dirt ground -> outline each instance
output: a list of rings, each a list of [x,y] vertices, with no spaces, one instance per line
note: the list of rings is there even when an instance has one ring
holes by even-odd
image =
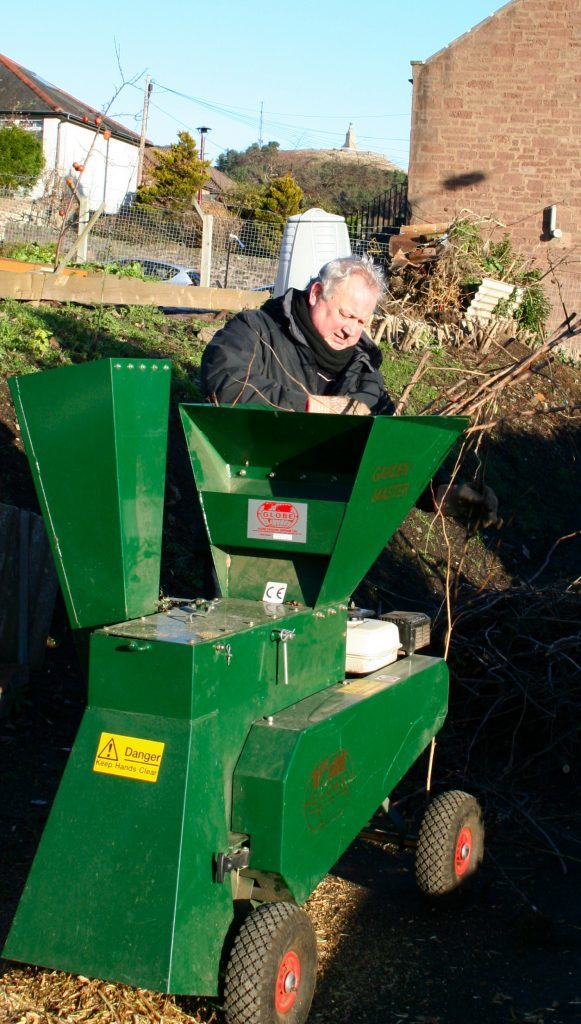
[[[362,841],[355,842],[306,904],[317,932],[320,965],[318,984],[309,1020],[323,1024],[399,1024],[465,1024],[466,1020],[491,1024],[567,1024],[581,1019],[581,840],[570,799],[578,799],[578,789],[568,792],[566,774],[560,792],[533,794],[520,821],[504,805],[483,795],[488,849],[478,880],[462,902],[449,908],[434,907],[422,898],[415,882],[412,852],[387,851]],[[13,717],[0,723],[0,763],[4,794],[0,812],[2,867],[0,882],[0,938],[3,942],[82,712],[84,686],[66,645],[49,653],[45,670],[36,676],[26,699]],[[50,1024],[86,1021],[102,1024],[139,1024],[144,1021],[222,1021],[218,1004],[208,1000],[168,999],[152,993],[139,994],[122,986],[78,980],[68,975],[0,961],[0,1020],[5,1024]],[[456,770],[447,767],[447,726],[441,736],[436,784],[437,788],[466,785]],[[544,829],[558,845],[558,855],[540,829]],[[413,782],[421,782],[425,762]]]
[[[358,839],[306,904],[319,937],[319,980],[309,1020],[321,1024],[550,1024],[581,1021],[581,770],[579,762],[581,693],[578,578],[579,572],[580,421],[567,414],[510,421],[490,436],[485,456],[489,480],[502,497],[503,526],[467,538],[463,526],[450,524],[457,622],[450,657],[452,686],[450,716],[439,738],[433,789],[461,788],[475,793],[483,805],[487,836],[485,861],[475,884],[456,906],[434,908],[423,900],[415,885],[412,854],[381,850]],[[61,610],[43,670],[35,674],[0,720],[0,845],[0,944],[5,937],[82,714],[86,692]],[[4,1024],[123,1024],[221,1022],[221,1009],[216,1001],[171,998],[0,960],[0,1021]],[[435,644],[444,644],[450,546],[425,513],[413,512],[369,575],[358,599],[391,606],[406,593],[407,606],[425,609],[435,622]],[[4,380],[0,382],[0,444],[3,470],[2,501],[37,508]],[[580,401],[579,370],[560,365],[527,382],[507,399],[507,410],[546,404]],[[193,575],[184,554],[192,527],[181,511],[190,491],[182,461],[170,465],[170,523],[180,541],[178,556],[165,571],[164,586],[173,593]],[[394,796],[412,827],[422,806],[423,758]]]

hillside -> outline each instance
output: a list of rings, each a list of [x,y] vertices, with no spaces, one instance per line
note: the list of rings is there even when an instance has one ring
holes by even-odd
[[[275,142],[262,147],[252,146],[244,152],[229,150],[218,160],[218,168],[240,183],[262,185],[276,177],[291,173],[304,192],[304,207],[320,206],[328,211],[348,215],[380,195],[395,183],[405,179],[405,173],[383,155],[355,150],[281,150]]]
[[[344,149],[317,150],[299,149],[295,150],[280,150],[280,164],[298,174],[305,166],[318,166],[328,163],[335,163],[343,168],[359,167],[360,169],[373,168],[388,173],[396,171],[403,173],[402,169],[383,155],[367,151]]]

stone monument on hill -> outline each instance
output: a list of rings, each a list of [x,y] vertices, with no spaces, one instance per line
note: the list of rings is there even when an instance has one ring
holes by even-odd
[[[343,150],[357,150],[355,131],[351,123],[349,123],[348,131],[347,131],[344,145],[342,147]]]

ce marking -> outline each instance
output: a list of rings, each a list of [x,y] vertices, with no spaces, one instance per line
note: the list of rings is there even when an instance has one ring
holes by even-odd
[[[262,600],[267,603],[276,604],[282,604],[284,600],[287,588],[287,584],[273,581],[269,581],[266,585]]]

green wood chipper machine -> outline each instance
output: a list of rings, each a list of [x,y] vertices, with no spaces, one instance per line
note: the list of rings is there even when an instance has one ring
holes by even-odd
[[[448,672],[443,659],[415,653],[422,627],[405,611],[382,620],[349,619],[350,596],[465,427],[464,419],[311,415],[253,407],[181,406],[180,413],[222,596],[159,602],[159,584],[171,364],[163,360],[109,359],[12,379],[11,388],[72,627],[89,637],[87,706],[6,943],[7,958],[176,994],[221,995],[228,1024],[299,1024],[308,1014],[317,975],[314,931],[302,905],[433,739],[447,715]],[[453,792],[431,802],[419,833],[417,874],[425,891],[442,894],[474,870],[483,852],[479,808],[468,794]]]

